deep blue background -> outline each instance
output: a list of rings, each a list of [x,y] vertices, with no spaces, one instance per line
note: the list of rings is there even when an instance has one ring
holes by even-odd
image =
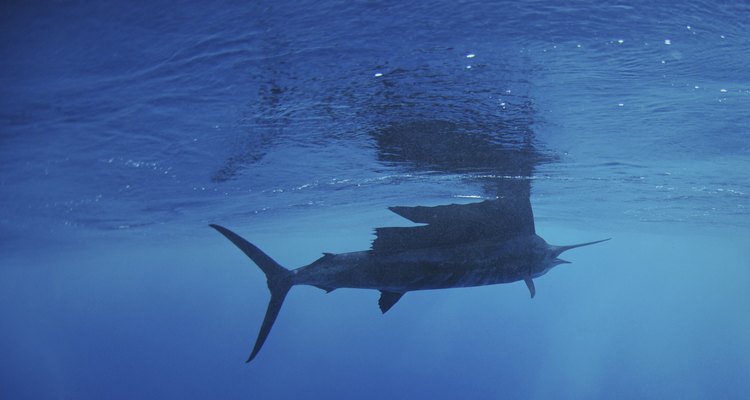
[[[427,2],[102,2],[4,2],[0,11],[0,392],[3,398],[557,398],[742,398],[750,396],[750,291],[750,183],[746,171],[750,170],[750,6],[733,2]],[[566,254],[574,264],[561,266],[537,282],[537,298],[530,300],[523,284],[408,294],[386,317],[379,314],[376,292],[342,290],[326,295],[314,288],[294,288],[266,345],[254,363],[243,364],[268,301],[264,277],[250,261],[206,225],[218,222],[237,230],[291,269],[309,263],[322,253],[367,249],[376,226],[409,225],[386,210],[387,206],[465,202],[486,197],[486,181],[529,179],[538,233],[551,243],[562,245],[613,236],[612,241]],[[412,169],[379,154],[373,132],[400,121],[448,121],[472,134],[492,133],[507,141],[525,134],[544,159],[530,176],[490,176],[482,171]]]

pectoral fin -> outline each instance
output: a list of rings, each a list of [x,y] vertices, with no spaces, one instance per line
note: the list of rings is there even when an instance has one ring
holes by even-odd
[[[534,298],[536,292],[534,283],[531,277],[525,277],[524,280],[529,290],[532,299],[533,298]]]
[[[404,294],[404,293],[381,291],[381,295],[379,301],[379,306],[383,314],[387,312],[391,308],[395,305],[395,304]]]

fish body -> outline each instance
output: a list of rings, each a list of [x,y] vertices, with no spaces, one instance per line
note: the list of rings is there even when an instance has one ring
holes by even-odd
[[[518,238],[498,244],[491,240],[484,240],[452,246],[405,250],[397,253],[383,254],[372,251],[365,251],[337,254],[327,254],[308,265],[291,271],[293,283],[333,289],[346,288],[371,289],[404,293],[409,291],[479,286],[515,282],[529,277],[536,278],[549,271],[544,266],[547,256],[547,243],[535,234]]]

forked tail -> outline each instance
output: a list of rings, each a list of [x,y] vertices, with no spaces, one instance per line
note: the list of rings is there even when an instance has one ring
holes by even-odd
[[[279,264],[255,246],[244,239],[235,233],[219,225],[211,224],[210,226],[226,237],[255,262],[266,275],[268,287],[271,293],[269,304],[254,347],[247,361],[248,363],[255,358],[263,345],[276,319],[287,294],[292,285],[291,272]]]

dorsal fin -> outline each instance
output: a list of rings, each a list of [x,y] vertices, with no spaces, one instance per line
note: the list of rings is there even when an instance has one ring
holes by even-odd
[[[404,294],[404,293],[384,291],[381,291],[381,295],[379,301],[379,306],[383,314],[387,312],[391,308],[395,305],[395,304]]]
[[[430,207],[421,206],[411,207],[390,207],[391,211],[413,222],[429,225],[410,227],[392,227],[376,229],[377,237],[371,246],[375,252],[391,253],[412,249],[467,243],[483,240],[491,240],[499,243],[523,235],[533,235],[535,231],[532,211],[529,199],[518,197],[514,198],[508,197],[468,204],[455,204]]]

